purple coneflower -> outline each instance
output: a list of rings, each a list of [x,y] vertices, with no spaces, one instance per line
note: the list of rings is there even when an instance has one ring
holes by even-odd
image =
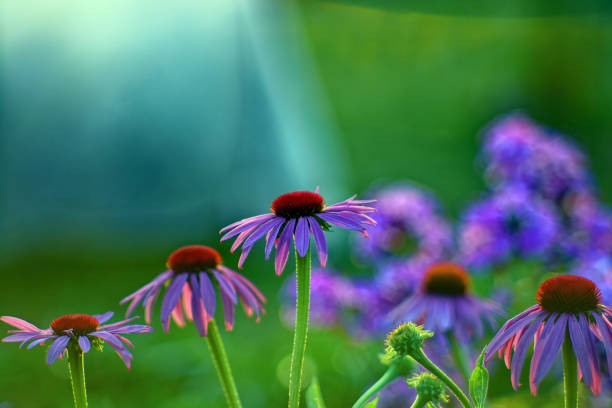
[[[514,389],[518,388],[520,375],[524,360],[532,340],[535,344],[530,366],[529,384],[532,394],[536,395],[538,385],[550,369],[561,349],[563,357],[566,406],[575,407],[577,403],[577,382],[581,378],[594,394],[599,393],[601,386],[601,376],[596,347],[596,341],[602,342],[607,356],[609,370],[612,374],[612,310],[604,305],[600,304],[601,296],[598,287],[588,278],[570,275],[560,275],[544,281],[539,287],[536,298],[538,303],[506,322],[488,345],[485,355],[485,361],[489,361],[495,354],[504,359],[506,365],[511,371],[511,382]]]
[[[310,235],[314,238],[321,267],[325,267],[328,254],[327,247],[323,232],[329,230],[331,225],[346,229],[358,231],[367,236],[367,228],[376,225],[375,221],[365,214],[376,210],[368,205],[376,200],[356,200],[352,197],[344,201],[327,207],[323,197],[318,194],[318,188],[316,192],[299,191],[281,195],[272,202],[271,213],[251,217],[232,224],[219,231],[223,234],[221,242],[237,236],[231,248],[232,252],[242,246],[242,252],[237,266],[241,267],[253,246],[256,242],[266,236],[266,243],[265,254],[268,259],[274,245],[276,247],[275,270],[277,275],[281,274],[286,264],[288,257],[291,243],[295,238],[295,247],[298,255],[304,258],[309,249]]]
[[[118,354],[129,370],[133,356],[126,346],[133,347],[133,344],[122,334],[135,333],[148,333],[152,331],[152,327],[145,325],[134,325],[128,324],[139,317],[135,317],[114,323],[104,324],[113,316],[113,312],[108,312],[101,315],[75,314],[64,315],[52,321],[48,329],[41,329],[30,323],[17,317],[7,316],[1,316],[0,320],[16,328],[18,330],[9,330],[10,335],[2,339],[2,342],[20,342],[20,348],[28,343],[28,349],[47,342],[51,342],[47,355],[46,362],[50,365],[67,352],[76,408],[87,407],[87,402],[85,383],[83,353],[88,353],[92,347],[100,349],[103,343],[108,343]]]
[[[496,322],[495,316],[501,313],[500,307],[489,301],[478,298],[471,293],[468,272],[459,264],[452,262],[437,262],[428,267],[424,274],[420,289],[393,310],[390,315],[394,322],[414,321],[437,333],[450,333],[457,339],[465,342],[474,337],[478,338],[483,335],[485,324],[494,329]]]
[[[545,201],[533,195],[523,185],[508,185],[491,196],[469,207],[462,217],[462,223],[459,229],[459,249],[461,261],[472,268],[480,268],[489,267],[507,261],[513,255],[517,255],[529,257],[542,257],[548,254],[548,251],[553,249],[558,240],[560,231],[559,220],[554,208]]]
[[[190,245],[178,249],[171,253],[167,261],[167,269],[149,283],[123,299],[120,304],[131,301],[126,313],[127,318],[141,303],[145,309],[145,320],[150,323],[153,306],[163,287],[168,283],[168,287],[162,302],[161,319],[163,330],[168,333],[171,317],[181,327],[185,325],[185,319],[193,320],[200,337],[206,337],[209,323],[213,320],[217,303],[213,281],[217,283],[223,308],[226,330],[233,330],[235,307],[240,299],[248,316],[257,315],[257,322],[264,311],[263,304],[267,301],[262,293],[245,277],[223,265],[221,255],[213,248],[200,245]]]
[[[242,252],[237,266],[241,267],[256,242],[266,236],[266,259],[270,255],[272,248],[276,246],[275,270],[277,275],[281,274],[286,264],[291,244],[294,240],[297,260],[296,269],[297,294],[296,299],[296,315],[289,381],[289,408],[297,408],[299,404],[302,373],[308,327],[310,288],[310,236],[313,235],[321,267],[325,266],[328,254],[324,233],[333,225],[341,228],[358,231],[367,236],[368,229],[376,225],[375,221],[366,214],[376,210],[368,205],[376,200],[354,200],[354,196],[344,201],[327,207],[324,199],[318,192],[318,187],[315,192],[301,191],[281,195],[272,202],[270,213],[256,216],[239,221],[224,228],[219,232],[223,234],[221,241],[236,237],[231,250],[242,247]]]
[[[193,321],[200,336],[205,337],[209,345],[229,406],[235,408],[242,406],[240,401],[220,334],[214,319],[217,303],[213,281],[217,284],[223,308],[226,330],[233,330],[235,307],[240,299],[247,316],[256,315],[258,322],[261,314],[266,313],[263,304],[267,301],[262,293],[245,277],[223,265],[221,255],[211,247],[199,245],[190,245],[178,249],[171,253],[167,261],[167,269],[146,285],[122,300],[121,304],[131,301],[125,316],[130,315],[136,307],[142,304],[145,309],[145,317],[147,322],[151,321],[152,308],[163,287],[169,283],[161,305],[161,321],[164,331],[168,333],[171,316],[179,326],[185,326],[185,319]]]

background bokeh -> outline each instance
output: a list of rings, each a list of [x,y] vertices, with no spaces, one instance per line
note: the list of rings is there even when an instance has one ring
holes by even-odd
[[[365,190],[375,182],[410,180],[435,192],[452,218],[485,189],[481,169],[477,162],[480,129],[498,115],[520,108],[537,121],[567,134],[581,145],[589,160],[604,202],[612,203],[612,114],[612,21],[609,7],[602,2],[534,7],[528,1],[498,7],[473,1],[457,7],[453,2],[428,2],[308,1],[225,1],[127,2],[25,1],[9,0],[3,4],[1,50],[0,196],[1,276],[0,314],[19,316],[43,326],[59,315],[76,312],[100,313],[111,309],[121,313],[117,301],[161,271],[168,253],[180,245],[197,243],[217,245],[230,267],[238,261],[226,245],[218,244],[218,230],[230,222],[266,211],[273,198],[286,191],[319,187],[330,204]],[[91,407],[221,407],[225,404],[206,345],[191,326],[164,334],[157,323],[154,335],[135,336],[135,360],[130,373],[110,351],[89,354],[86,364]],[[280,407],[286,405],[286,374],[292,333],[279,319],[278,293],[282,284],[259,250],[252,253],[243,272],[269,296],[268,314],[258,325],[240,315],[234,332],[224,334],[237,382],[246,407]],[[384,368],[376,361],[380,343],[355,341],[342,331],[312,331],[307,372],[317,372],[329,407],[347,407]],[[71,397],[64,363],[45,366],[43,347],[27,351],[5,344],[0,349],[0,407],[70,407]],[[512,392],[506,375],[493,393],[492,406],[555,406],[555,401]],[[351,263],[347,232],[337,232],[331,241],[330,265],[347,274],[368,274]]]

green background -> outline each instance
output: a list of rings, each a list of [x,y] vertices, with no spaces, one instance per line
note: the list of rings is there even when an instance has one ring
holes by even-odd
[[[43,2],[40,7],[8,1],[3,15],[2,66],[1,233],[2,239],[0,315],[16,315],[43,327],[58,315],[80,312],[98,314],[110,309],[122,314],[117,301],[161,272],[168,254],[178,246],[193,243],[217,245],[230,268],[238,262],[227,244],[218,244],[217,230],[236,219],[265,212],[273,198],[286,191],[320,186],[329,203],[363,192],[374,182],[411,180],[435,192],[449,216],[456,219],[462,208],[485,191],[478,155],[480,129],[498,115],[520,108],[539,122],[573,137],[586,151],[604,202],[612,201],[610,146],[612,131],[612,23],[609,11],[592,2],[566,9],[561,1],[535,8],[528,1],[497,8],[492,3],[392,2],[376,8],[376,2],[273,2],[247,7],[239,2],[177,2],[176,6],[135,2],[129,6],[110,1],[104,8],[67,1]],[[156,320],[153,335],[133,335],[135,358],[130,372],[109,349],[87,355],[86,366],[90,407],[223,407],[225,402],[205,343],[191,326],[164,334]],[[259,325],[239,313],[234,332],[223,334],[245,407],[285,407],[286,373],[292,332],[279,321],[278,292],[284,279],[276,278],[259,245],[249,257],[243,272],[268,295],[267,314]],[[306,373],[317,372],[328,407],[348,407],[383,370],[375,357],[383,344],[356,342],[340,331],[311,331]],[[0,407],[71,407],[71,395],[64,362],[44,365],[44,349],[18,350],[14,343],[0,346]],[[508,373],[499,365],[490,406],[558,407],[562,383],[549,374],[537,398],[510,390]],[[351,264],[346,231],[332,234],[330,264],[343,272],[368,274]]]

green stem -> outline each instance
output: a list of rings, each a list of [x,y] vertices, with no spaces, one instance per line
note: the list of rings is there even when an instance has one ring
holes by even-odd
[[[577,364],[576,357],[573,350],[569,333],[566,333],[562,348],[564,381],[564,397],[565,408],[578,408],[578,387]]]
[[[429,402],[425,397],[424,399],[421,395],[417,395],[417,397],[413,403],[410,408],[421,408],[427,406],[425,405]]]
[[[391,364],[387,370],[369,389],[365,391],[353,405],[352,408],[360,408],[377,393],[389,383],[394,380],[399,376],[399,367],[395,364]]]
[[[434,375],[446,385],[459,401],[464,408],[472,408],[472,404],[468,398],[458,386],[438,367],[429,359],[421,349],[418,352],[411,356],[420,364]]]
[[[206,337],[221,384],[229,407],[232,408],[241,408],[241,405],[238,393],[231,371],[229,363],[217,325],[214,319],[209,322],[208,329],[208,334]]]
[[[309,313],[310,291],[310,273],[311,265],[310,248],[304,257],[299,256],[296,248],[296,282],[297,286],[296,309],[294,336],[289,379],[289,408],[298,408],[300,400],[301,383],[307,337]]]
[[[451,333],[447,333],[447,337],[451,345],[451,351],[453,358],[459,369],[464,379],[465,384],[469,384],[470,370],[467,358],[463,350],[454,337]]]
[[[74,399],[75,408],[87,408],[88,404],[87,400],[84,367],[84,353],[78,345],[71,344],[68,348],[68,363]]]

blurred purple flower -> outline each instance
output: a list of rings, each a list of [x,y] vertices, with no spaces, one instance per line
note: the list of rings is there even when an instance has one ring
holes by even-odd
[[[470,267],[475,268],[487,267],[507,261],[512,255],[527,256],[544,256],[556,244],[560,229],[559,220],[554,208],[545,201],[532,195],[528,190],[521,185],[509,185],[469,207],[463,215],[458,234],[460,260]]]
[[[231,249],[232,252],[242,246],[242,251],[238,264],[240,269],[255,243],[265,236],[266,246],[265,252],[267,260],[273,247],[276,247],[275,270],[277,275],[281,274],[286,264],[288,258],[291,242],[295,240],[295,248],[300,257],[304,257],[309,249],[310,245],[310,235],[314,238],[321,267],[325,267],[328,254],[324,233],[333,225],[337,227],[361,232],[364,236],[368,236],[368,229],[377,223],[367,213],[374,212],[375,208],[368,206],[376,200],[354,200],[354,196],[342,202],[326,206],[323,197],[319,195],[318,189],[314,192],[300,191],[284,194],[276,198],[272,203],[270,213],[260,215],[241,220],[223,228],[220,232],[222,236],[221,241],[236,237]]]
[[[62,356],[70,344],[80,348],[86,354],[96,342],[106,342],[116,351],[129,370],[133,356],[126,346],[133,347],[132,343],[121,334],[130,333],[148,333],[152,331],[152,327],[145,325],[129,325],[128,323],[138,318],[137,316],[118,322],[102,325],[113,316],[113,311],[100,315],[72,314],[62,316],[52,321],[48,329],[40,329],[34,325],[19,318],[8,316],[1,316],[0,320],[18,329],[19,330],[9,330],[10,335],[2,339],[2,342],[20,342],[22,347],[29,342],[28,349],[48,341],[53,341],[48,351],[46,361],[49,365]]]
[[[492,329],[496,327],[496,318],[502,314],[501,308],[496,304],[490,301],[478,298],[471,293],[468,273],[461,265],[451,262],[438,262],[430,266],[425,272],[419,290],[399,305],[389,314],[389,318],[396,323],[411,321],[422,325],[426,328],[440,334],[450,333],[458,340],[464,343],[471,339],[482,337],[485,325]]]
[[[430,194],[419,188],[405,183],[385,187],[373,196],[378,201],[376,206],[377,212],[371,216],[377,223],[377,227],[370,232],[370,239],[357,239],[355,249],[358,256],[362,259],[375,263],[391,258],[395,259],[400,258],[404,259],[415,258],[437,259],[444,255],[452,246],[452,230],[449,224],[439,213],[438,204]]]
[[[609,256],[598,254],[593,254],[590,256],[579,260],[571,272],[572,274],[584,277],[596,283],[601,293],[602,303],[608,305],[612,305],[612,258]]]
[[[566,217],[566,232],[565,237],[561,244],[562,248],[568,255],[581,257],[588,256],[592,253],[612,253],[612,212],[607,208],[601,205],[593,193],[587,190],[582,190],[571,195],[565,200],[563,209]]]
[[[342,319],[347,310],[353,308],[357,300],[355,297],[355,289],[351,281],[329,270],[314,268],[311,273],[311,284],[310,317],[312,325],[324,328],[336,327],[343,323]],[[281,312],[283,319],[288,325],[293,325],[295,320],[296,286],[295,278],[291,278],[286,281],[281,290],[282,311]]]
[[[263,305],[266,301],[265,297],[250,281],[240,274],[223,265],[221,256],[214,248],[200,245],[190,245],[175,250],[169,257],[167,263],[168,270],[164,271],[149,283],[123,299],[120,303],[131,302],[126,313],[127,318],[141,303],[145,309],[145,320],[150,323],[153,306],[163,287],[169,283],[161,307],[161,320],[164,331],[168,333],[171,316],[180,327],[184,326],[186,319],[193,321],[200,336],[206,337],[209,323],[214,317],[217,303],[213,281],[217,283],[223,308],[226,330],[233,330],[235,307],[240,299],[248,317],[255,314],[258,322],[261,314],[266,313]]]
[[[608,372],[612,374],[612,310],[601,304],[601,296],[597,285],[587,278],[570,275],[560,275],[547,280],[540,285],[537,295],[537,304],[533,306],[506,322],[488,345],[485,354],[485,363],[497,354],[511,371],[511,382],[514,389],[518,389],[519,379],[526,355],[533,340],[534,348],[530,368],[529,383],[532,394],[536,395],[538,385],[551,368],[564,342],[570,342],[577,360],[583,382],[597,395],[601,390],[601,374],[596,346],[597,339],[603,343],[608,364]]]
[[[580,149],[573,143],[564,137],[535,123],[522,113],[512,113],[496,120],[485,129],[482,155],[486,166],[487,178],[496,186],[507,183],[523,183],[531,190],[538,193],[543,197],[559,203],[567,193],[590,184],[590,177],[586,167],[586,160]]]
[[[403,408],[410,407],[416,398],[416,390],[413,388],[408,386],[404,378],[400,377],[390,383],[379,392],[377,408]]]

